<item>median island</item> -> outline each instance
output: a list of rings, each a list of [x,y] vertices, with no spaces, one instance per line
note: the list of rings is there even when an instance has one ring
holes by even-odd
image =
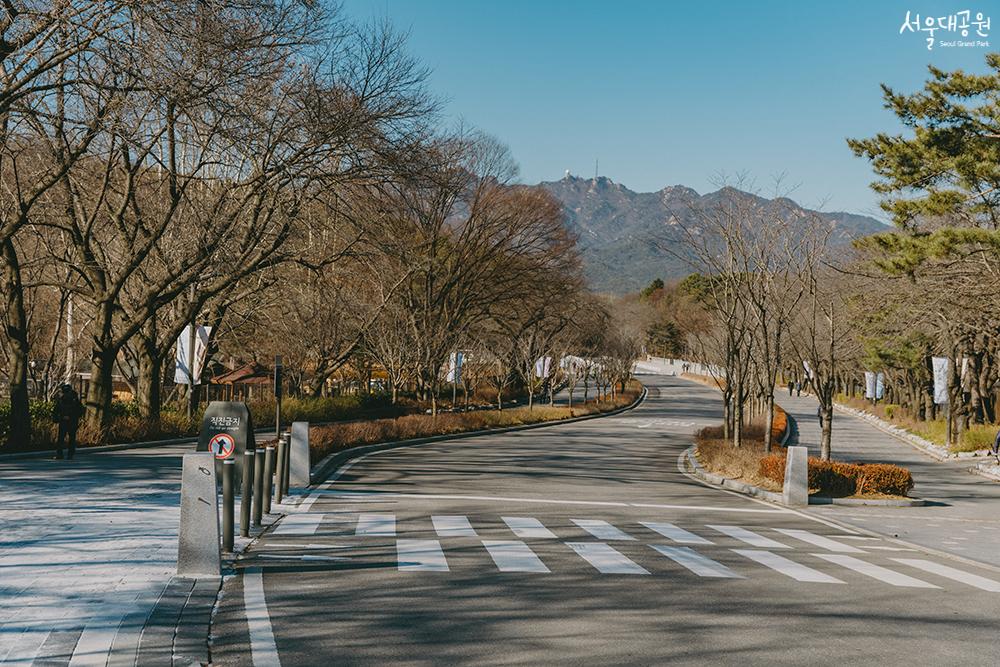
[[[764,450],[764,424],[758,421],[743,428],[741,447],[734,447],[731,440],[724,437],[722,426],[705,427],[695,434],[695,454],[701,466],[710,472],[773,492],[780,492],[784,481],[785,467],[785,447],[773,443],[770,454]],[[887,499],[906,498],[913,487],[913,477],[908,469],[890,464],[829,461],[810,456],[808,460],[808,486],[811,497],[822,498]],[[777,405],[771,440],[779,442],[787,427],[787,415]]]

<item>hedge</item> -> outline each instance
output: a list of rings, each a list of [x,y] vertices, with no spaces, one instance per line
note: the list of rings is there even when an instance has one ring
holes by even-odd
[[[851,463],[828,461],[813,457],[808,458],[808,485],[811,490],[818,490],[819,494],[837,497],[878,494],[901,496],[907,496],[914,484],[912,476],[908,469],[890,464],[866,463]],[[760,461],[760,472],[761,476],[780,484],[784,484],[785,456],[783,452],[762,457]]]

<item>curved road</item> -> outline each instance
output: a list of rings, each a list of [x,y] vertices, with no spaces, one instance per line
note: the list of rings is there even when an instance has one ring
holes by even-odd
[[[1000,615],[1000,575],[846,530],[817,518],[704,486],[677,469],[694,429],[720,420],[717,396],[708,388],[671,377],[653,377],[645,404],[623,415],[541,429],[392,450],[357,460],[335,480],[322,486],[257,542],[241,562],[239,575],[226,580],[212,630],[214,663],[229,665],[637,664],[998,664],[1000,653],[991,619]]]

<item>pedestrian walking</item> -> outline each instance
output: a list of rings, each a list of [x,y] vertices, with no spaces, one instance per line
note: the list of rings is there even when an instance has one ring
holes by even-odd
[[[64,459],[63,453],[64,443],[68,444],[68,459],[73,460],[76,447],[76,436],[80,419],[83,413],[83,406],[78,395],[71,385],[67,383],[60,386],[59,392],[54,401],[53,414],[53,419],[58,425],[57,453],[54,459]]]
[[[795,385],[796,393],[797,396],[801,396],[801,383],[800,381],[796,381]]]
[[[790,380],[788,383],[788,390],[790,398],[793,395],[793,391],[794,383]]]

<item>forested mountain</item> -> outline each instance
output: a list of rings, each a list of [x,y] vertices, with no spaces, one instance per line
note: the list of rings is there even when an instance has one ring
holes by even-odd
[[[784,214],[805,219],[813,212],[787,200],[770,200],[732,188],[726,188],[702,195],[690,188],[680,185],[668,186],[656,192],[638,193],[605,177],[583,178],[568,175],[563,179],[539,184],[562,202],[569,228],[578,236],[585,263],[586,276],[595,290],[620,294],[637,290],[656,278],[679,278],[692,272],[692,266],[685,260],[686,230],[696,230],[699,226],[699,211],[709,211],[725,197],[751,198],[762,212],[779,205]],[[846,244],[854,238],[886,230],[886,226],[871,217],[841,212],[816,213],[831,225],[831,245]]]

